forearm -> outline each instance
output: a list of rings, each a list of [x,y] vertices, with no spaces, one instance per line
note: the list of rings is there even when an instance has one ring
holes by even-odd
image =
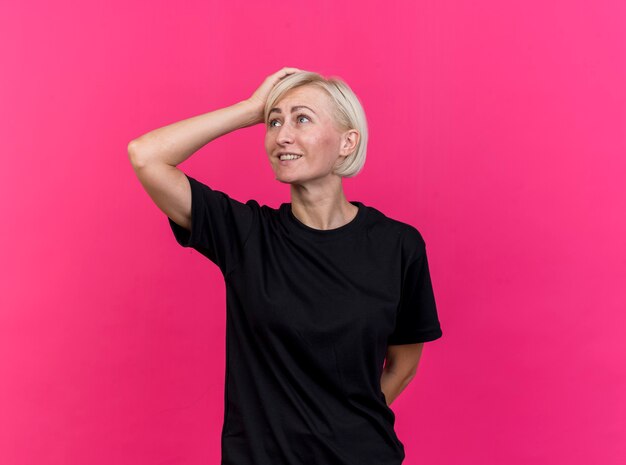
[[[232,131],[262,122],[262,110],[246,99],[231,106],[218,109],[214,111],[189,118],[151,131],[130,142],[128,146],[128,152],[132,162],[140,164],[157,161],[176,166],[180,164],[205,145],[215,139]]]
[[[409,374],[394,373],[386,367],[383,371],[381,378],[381,389],[385,396],[388,407],[393,402],[406,387],[414,377]]]

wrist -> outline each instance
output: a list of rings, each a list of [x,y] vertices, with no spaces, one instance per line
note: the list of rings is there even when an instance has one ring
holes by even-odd
[[[249,116],[249,124],[246,126],[250,126],[264,122],[264,107],[258,103],[249,99],[245,99],[237,103],[246,110],[245,111]]]

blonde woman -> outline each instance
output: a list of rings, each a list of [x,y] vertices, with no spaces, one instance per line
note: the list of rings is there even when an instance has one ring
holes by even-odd
[[[233,105],[175,123],[143,135],[128,145],[131,164],[147,193],[167,217],[176,240],[182,247],[192,247],[219,267],[225,279],[227,294],[225,412],[222,433],[222,465],[400,465],[405,457],[404,447],[394,431],[395,415],[389,406],[415,375],[424,342],[442,337],[431,283],[424,240],[416,227],[385,216],[382,212],[359,201],[346,200],[341,179],[357,175],[366,160],[367,128],[366,116],[357,97],[344,81],[293,68],[284,68],[266,78],[252,96]],[[242,203],[180,171],[177,166],[206,144],[228,132],[260,123],[266,124],[265,149],[276,180],[289,185],[291,201],[275,209],[251,199]]]

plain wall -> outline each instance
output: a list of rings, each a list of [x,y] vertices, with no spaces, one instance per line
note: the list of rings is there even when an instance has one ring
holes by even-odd
[[[3,148],[0,176],[2,263],[0,281],[0,463],[13,465],[219,464],[225,358],[225,289],[219,269],[200,254],[177,245],[165,216],[152,202],[134,174],[126,150],[129,141],[152,129],[244,100],[272,73],[286,65],[344,78],[362,100],[369,121],[370,139],[365,169],[355,178],[344,180],[345,194],[419,228],[426,241],[443,338],[426,344],[416,378],[393,404],[398,435],[406,447],[406,465],[623,464],[626,460],[626,290],[626,162],[626,4],[621,1],[469,1],[163,2],[12,2],[0,6],[0,138]],[[231,133],[209,144],[180,166],[183,171],[239,200],[253,199],[274,207],[289,200],[289,187],[275,181],[263,147],[263,125]]]

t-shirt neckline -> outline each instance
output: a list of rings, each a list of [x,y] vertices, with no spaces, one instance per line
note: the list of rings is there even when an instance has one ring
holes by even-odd
[[[292,203],[284,203],[281,205],[282,217],[290,231],[297,235],[306,237],[317,240],[333,239],[347,235],[355,232],[361,228],[367,213],[367,208],[362,202],[356,201],[350,201],[350,203],[358,207],[358,211],[355,217],[349,222],[337,228],[327,230],[323,230],[310,227],[303,223],[292,213]]]

